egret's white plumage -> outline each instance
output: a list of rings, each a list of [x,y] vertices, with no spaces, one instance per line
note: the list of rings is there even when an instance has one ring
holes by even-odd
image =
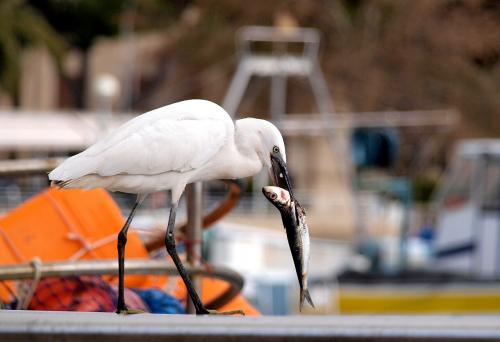
[[[117,305],[117,313],[126,313],[132,311],[126,308],[124,297],[124,252],[127,239],[127,232],[137,207],[148,193],[164,190],[172,190],[172,205],[166,232],[165,245],[185,284],[198,314],[211,313],[203,305],[192,284],[177,254],[173,232],[175,220],[177,204],[187,184],[192,182],[216,179],[241,178],[256,174],[266,165],[272,172],[273,180],[276,185],[282,185],[291,193],[291,187],[287,172],[285,150],[282,136],[276,127],[267,121],[249,118],[233,121],[223,108],[211,102],[202,100],[188,100],[163,107],[141,115],[127,122],[81,153],[69,158],[49,174],[49,179],[61,187],[74,188],[93,188],[102,187],[111,190],[138,194],[137,200],[119,234],[117,243],[119,272],[119,287]]]
[[[241,178],[255,174],[264,166],[271,167],[269,157],[273,147],[278,146],[283,159],[286,161],[283,139],[277,128],[267,121],[249,118],[238,120],[234,123],[224,109],[212,102],[203,100],[187,100],[153,110],[130,120],[84,151],[68,159],[49,174],[49,179],[70,188],[91,188],[102,187],[114,191],[143,194],[170,189],[173,194],[173,200],[177,201],[188,183],[205,180],[229,178]]]

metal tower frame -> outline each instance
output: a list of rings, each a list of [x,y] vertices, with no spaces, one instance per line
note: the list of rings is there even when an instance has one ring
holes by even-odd
[[[289,28],[254,26],[247,26],[237,31],[237,49],[239,57],[238,65],[227,92],[222,105],[231,116],[235,116],[252,77],[267,77],[271,79],[270,103],[269,113],[273,122],[281,129],[286,119],[287,78],[291,76],[308,78],[321,119],[324,123],[324,131],[333,152],[342,156],[339,141],[335,137],[335,130],[326,127],[332,127],[334,108],[327,85],[319,64],[318,55],[320,43],[320,35],[317,29],[309,28]],[[257,200],[260,187],[265,185],[267,181],[267,175],[264,171],[254,176],[254,199],[251,206],[258,211],[265,208],[265,204]],[[331,125],[326,125],[327,121]]]
[[[234,116],[241,103],[249,82],[252,76],[261,77],[271,77],[271,85],[270,113],[272,120],[278,123],[283,119],[286,111],[286,95],[287,77],[292,76],[307,77],[313,92],[314,98],[320,112],[325,118],[332,119],[334,110],[333,103],[329,94],[327,85],[319,64],[318,55],[320,40],[319,32],[312,28],[285,28],[254,26],[249,26],[241,28],[237,34],[237,46],[239,57],[238,65],[223,102],[223,106],[231,116]],[[253,49],[260,43],[266,46],[271,45],[271,50],[260,52]],[[287,51],[288,45],[301,45],[302,49],[299,53]]]

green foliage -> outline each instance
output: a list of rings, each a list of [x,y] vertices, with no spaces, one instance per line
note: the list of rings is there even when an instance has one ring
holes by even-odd
[[[53,27],[66,38],[68,43],[85,51],[89,49],[98,36],[112,36],[118,34],[121,25],[129,21],[134,23],[134,29],[148,29],[165,27],[179,12],[182,6],[173,1],[163,0],[81,0],[30,0],[31,5],[37,8],[50,22]]]
[[[177,21],[180,16],[182,11],[190,1],[155,0],[138,0],[129,2],[129,10],[133,10],[135,17],[135,27],[137,31],[150,30],[159,30],[164,29]]]
[[[11,0],[9,1],[0,1],[0,86],[16,99],[20,72],[20,53],[23,47],[31,45],[45,46],[55,57],[59,63],[63,53],[64,43],[60,36],[51,27],[39,12],[22,0]]]
[[[119,23],[119,15],[124,6],[125,1],[121,0],[31,0],[30,2],[32,6],[37,8],[49,21],[56,30],[63,35],[68,43],[83,50],[87,50],[92,44],[97,36],[115,35],[118,31]]]

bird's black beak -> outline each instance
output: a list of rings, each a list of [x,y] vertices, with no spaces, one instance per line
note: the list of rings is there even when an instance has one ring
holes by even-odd
[[[282,158],[280,154],[271,154],[272,173],[271,176],[272,176],[274,185],[287,190],[293,199],[293,194],[290,179],[288,173],[287,166],[285,162]]]

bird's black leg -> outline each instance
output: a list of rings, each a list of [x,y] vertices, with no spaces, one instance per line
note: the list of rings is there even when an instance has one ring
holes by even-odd
[[[174,203],[170,211],[169,219],[165,239],[165,244],[166,248],[174,263],[187,289],[189,295],[195,307],[197,315],[208,314],[210,313],[203,305],[180,259],[177,254],[175,241],[174,234],[175,219],[176,217],[177,203]]]
[[[124,299],[124,255],[125,247],[127,240],[127,233],[131,222],[134,216],[136,210],[138,206],[142,201],[143,197],[138,196],[136,201],[123,227],[118,235],[117,247],[118,251],[119,277],[118,297],[116,313],[120,314],[133,313],[126,307]]]

